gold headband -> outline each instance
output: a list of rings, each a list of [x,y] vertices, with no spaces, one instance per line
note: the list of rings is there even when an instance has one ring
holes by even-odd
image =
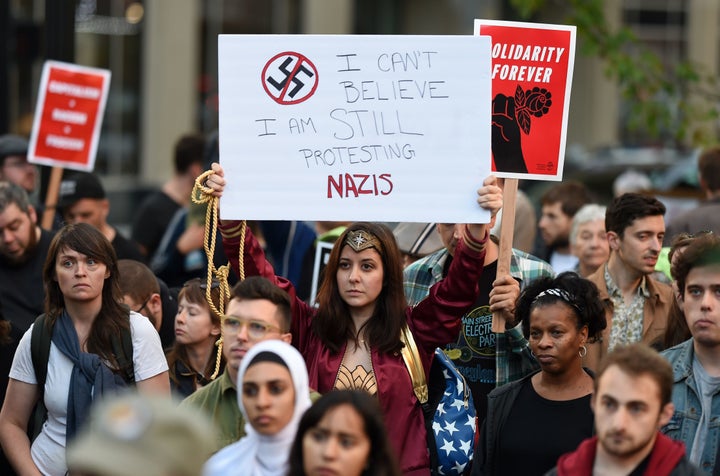
[[[356,252],[360,252],[366,249],[374,247],[378,252],[382,252],[382,247],[377,237],[366,231],[362,230],[348,232],[344,243],[348,245]]]

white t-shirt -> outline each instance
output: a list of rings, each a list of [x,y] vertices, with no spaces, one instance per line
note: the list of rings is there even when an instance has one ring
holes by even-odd
[[[69,387],[73,365],[72,361],[51,342],[46,382],[44,392],[44,401],[48,415],[41,432],[32,444],[31,453],[34,462],[43,474],[51,476],[64,476],[67,471],[65,456],[67,403]],[[130,316],[130,327],[132,339],[135,382],[145,380],[168,370],[167,363],[158,333],[147,318],[131,311]],[[9,375],[10,378],[29,384],[38,384],[32,361],[31,348],[32,325],[19,342]]]

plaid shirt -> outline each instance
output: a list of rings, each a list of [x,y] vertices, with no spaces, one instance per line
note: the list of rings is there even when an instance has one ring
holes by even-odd
[[[518,379],[540,367],[530,352],[528,342],[522,334],[520,322],[516,327],[507,330],[503,333],[496,334],[496,387]],[[404,272],[404,287],[405,295],[409,305],[414,306],[427,296],[431,287],[443,278],[443,270],[449,254],[447,249],[443,248],[409,265]],[[540,277],[554,277],[554,272],[549,264],[532,255],[513,248],[510,263],[510,273],[512,277],[520,281],[521,290],[525,288],[527,284]]]

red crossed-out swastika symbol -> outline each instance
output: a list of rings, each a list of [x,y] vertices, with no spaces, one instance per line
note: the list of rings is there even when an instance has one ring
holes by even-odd
[[[268,61],[262,71],[261,80],[264,90],[277,103],[283,105],[298,104],[310,98],[317,88],[319,76],[315,65],[305,56],[296,52],[287,51],[276,55]]]

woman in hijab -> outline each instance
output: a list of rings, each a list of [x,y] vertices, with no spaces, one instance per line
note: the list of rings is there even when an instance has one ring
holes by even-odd
[[[238,375],[239,388],[238,403],[246,422],[245,428],[246,436],[237,442],[224,448],[207,461],[204,471],[205,476],[245,475],[250,476],[278,476],[287,474],[289,453],[301,417],[311,404],[307,370],[301,354],[292,346],[279,340],[261,341],[251,348],[242,360]]]

